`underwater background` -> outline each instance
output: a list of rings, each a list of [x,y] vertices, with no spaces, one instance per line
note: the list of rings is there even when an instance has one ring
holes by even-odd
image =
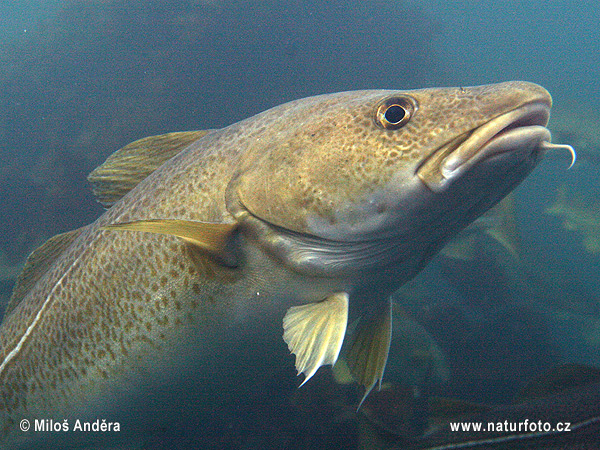
[[[554,142],[574,145],[579,157],[571,169],[567,152],[550,153],[501,210],[485,217],[395,296],[397,323],[385,380],[399,387],[394,398],[356,413],[353,387],[334,380],[330,371],[316,376],[317,382],[298,391],[292,363],[277,391],[250,399],[248,405],[225,401],[197,413],[206,415],[206,426],[192,442],[181,441],[187,448],[376,448],[383,445],[368,427],[386,415],[398,420],[386,444],[392,446],[419,430],[420,404],[407,392],[451,397],[486,404],[508,403],[527,382],[551,369],[570,362],[600,367],[600,117],[600,9],[595,1],[550,0],[546,1],[430,0],[425,1],[279,0],[241,1],[229,0],[27,0],[0,3],[0,311],[4,308],[19,270],[29,253],[51,236],[90,223],[103,212],[87,185],[86,175],[112,153],[135,139],[164,132],[222,127],[289,100],[322,93],[360,89],[407,89],[434,86],[465,86],[520,79],[539,83],[552,92],[554,103],[550,127]],[[163,448],[158,429],[141,448]]]

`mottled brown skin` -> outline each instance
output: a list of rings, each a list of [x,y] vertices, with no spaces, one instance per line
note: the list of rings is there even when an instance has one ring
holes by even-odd
[[[541,88],[531,90],[531,84],[513,84],[500,89],[495,85],[473,88],[428,89],[408,92],[417,101],[418,111],[406,126],[398,130],[383,130],[374,124],[374,110],[382,98],[393,95],[393,90],[386,93],[375,91],[363,94],[341,94],[290,104],[277,112],[281,115],[278,125],[271,127],[267,143],[263,137],[251,150],[254,155],[245,159],[242,191],[239,195],[246,207],[263,219],[293,230],[306,233],[314,232],[307,224],[307,215],[312,214],[333,222],[341,206],[346,202],[360,202],[366,195],[386,189],[386,185],[399,175],[407,177],[414,175],[414,167],[453,138],[480,126],[499,114],[535,98],[548,97]],[[279,199],[277,203],[271,197],[275,191]]]
[[[542,88],[522,82],[475,88],[428,89],[401,93],[410,95],[419,107],[407,125],[398,130],[381,129],[373,118],[380,101],[398,93],[391,91],[361,91],[314,97],[286,104],[201,138],[150,175],[83,232],[4,320],[0,333],[0,434],[20,437],[19,419],[80,417],[90,411],[120,409],[129,397],[108,395],[126,384],[129,394],[154,379],[169,383],[169,368],[184,365],[191,355],[200,361],[230,327],[247,322],[256,327],[280,328],[284,310],[295,304],[318,301],[336,290],[350,292],[357,305],[382,299],[415,274],[447,239],[501,198],[533,168],[538,158],[524,159],[519,175],[503,184],[501,172],[489,192],[478,192],[472,199],[464,186],[456,199],[450,189],[440,197],[432,194],[414,176],[419,165],[445,143],[524,103],[541,98],[549,103],[549,96]],[[238,258],[237,267],[228,267],[176,237],[130,231],[100,230],[103,225],[146,219],[182,219],[205,222],[240,223],[233,242]],[[331,238],[348,246],[385,237],[397,256],[371,256],[355,267],[349,257],[338,271],[317,253],[317,268],[307,267],[301,255],[288,264],[289,252],[278,249],[280,228],[297,233],[301,243],[306,235],[318,238],[306,245],[311,251]],[[449,204],[411,225],[415,206],[422,202],[423,208],[442,202]],[[460,217],[443,216],[451,205],[466,205]],[[369,224],[365,220],[373,208],[382,218]],[[411,214],[400,214],[408,204]]]

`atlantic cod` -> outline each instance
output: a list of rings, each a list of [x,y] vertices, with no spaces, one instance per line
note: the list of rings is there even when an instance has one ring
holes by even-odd
[[[600,369],[571,362],[549,370],[525,384],[510,403],[493,405],[474,403],[459,399],[433,396],[424,396],[409,385],[385,383],[381,391],[367,399],[359,417],[360,422],[361,450],[586,450],[596,450],[600,448]]]
[[[555,147],[546,128],[552,99],[544,88],[524,81],[466,88],[436,88],[407,91],[379,90],[336,93],[295,100],[219,130],[174,133],[141,139],[115,153],[89,176],[95,195],[109,209],[92,224],[50,239],[30,256],[18,280],[0,329],[0,433],[10,443],[72,438],[75,419],[119,417],[141,395],[141,404],[157,405],[184,389],[183,378],[201,380],[209,362],[217,360],[226,339],[245,345],[245,329],[259,336],[278,326],[306,383],[322,365],[334,364],[345,340],[346,359],[365,396],[382,378],[391,338],[390,294],[416,274],[449,239],[504,197],[532,171],[546,150]],[[71,431],[50,433],[33,430],[42,420],[64,422]],[[144,422],[143,409],[133,408],[120,426],[123,432],[133,421]],[[22,432],[24,418],[32,427]],[[348,323],[354,331],[345,339]]]

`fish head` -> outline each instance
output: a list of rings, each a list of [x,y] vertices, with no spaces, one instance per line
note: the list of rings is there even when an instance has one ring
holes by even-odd
[[[410,260],[415,270],[423,265],[448,239],[500,200],[528,175],[540,160],[551,137],[546,127],[552,99],[544,88],[528,82],[508,82],[493,85],[464,88],[436,88],[407,91],[357,91],[313,97],[283,105],[258,116],[248,158],[241,162],[228,190],[228,207],[241,224],[245,224],[268,250],[299,270],[316,272],[351,271]]]

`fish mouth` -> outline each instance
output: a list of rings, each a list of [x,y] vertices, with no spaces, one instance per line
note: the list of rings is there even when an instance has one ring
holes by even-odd
[[[550,141],[551,136],[549,131],[546,127],[550,113],[550,103],[545,101],[538,101],[529,103],[501,115],[470,131],[459,136],[436,151],[417,169],[417,174],[421,181],[433,191],[443,191],[466,171],[475,165],[494,156],[511,154],[525,159],[529,158],[537,160],[543,152],[545,143]]]

